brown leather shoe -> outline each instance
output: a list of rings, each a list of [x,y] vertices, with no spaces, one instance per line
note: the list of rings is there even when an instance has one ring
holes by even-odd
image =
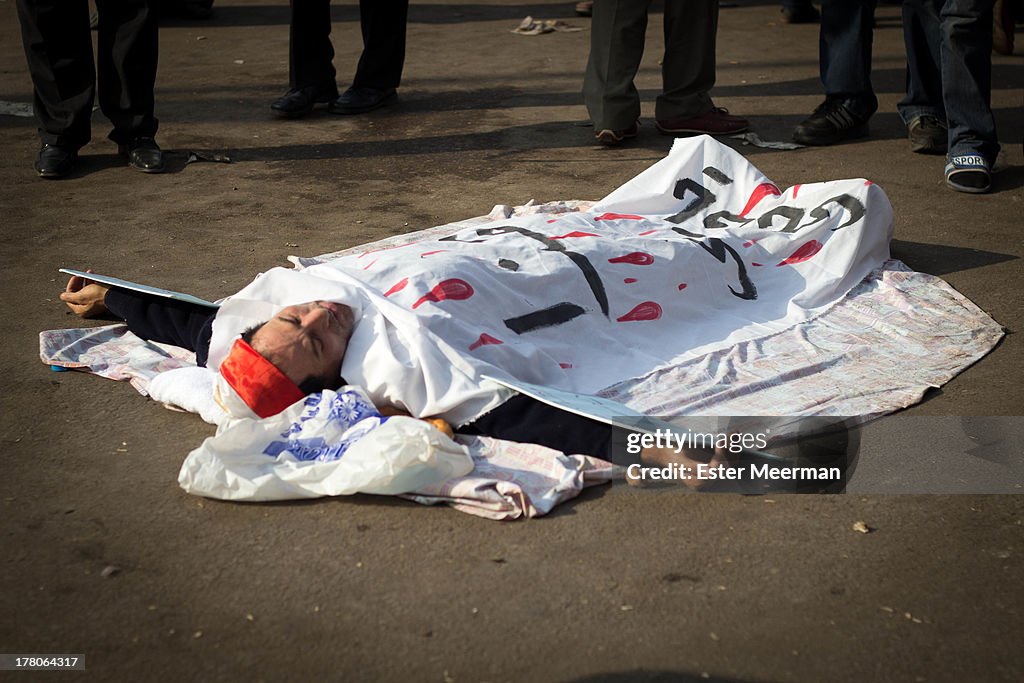
[[[715,108],[697,117],[661,120],[656,121],[657,128],[662,134],[677,136],[684,136],[701,134],[720,135],[739,133],[745,131],[749,128],[749,121],[739,117],[729,115],[728,110],[721,108]]]
[[[617,146],[623,143],[627,139],[634,138],[637,136],[639,128],[639,122],[635,122],[630,128],[616,130],[608,129],[603,129],[599,131],[595,131],[595,139],[600,143],[607,146]]]

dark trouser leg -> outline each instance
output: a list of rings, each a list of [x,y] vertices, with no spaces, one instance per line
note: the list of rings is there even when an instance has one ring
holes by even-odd
[[[289,88],[296,89],[308,87],[336,89],[335,81],[336,73],[333,65],[334,51],[330,38],[331,28],[330,0],[291,0],[291,13],[289,53]]]
[[[902,7],[904,38],[907,55],[906,95],[898,105],[900,116],[908,126],[915,118],[926,115],[933,116],[944,122],[945,116],[943,104],[940,48],[941,36],[939,13],[941,3],[930,0],[904,0]]]
[[[827,97],[847,101],[850,109],[860,116],[870,116],[877,108],[877,101],[870,81],[872,47],[873,19],[876,0],[823,0],[819,43],[821,80]]]
[[[33,84],[35,117],[39,125],[39,136],[42,143],[78,149],[91,139],[90,120],[95,94],[95,74],[89,22],[89,8],[86,2],[71,2],[67,0],[17,0],[17,6],[24,48]]]
[[[158,57],[158,25],[147,0],[98,0],[97,9],[101,18],[99,27],[98,48],[99,99],[101,109],[114,126],[109,139],[124,145],[134,138],[155,136],[159,124],[154,115],[154,91]]]
[[[595,0],[591,29],[591,46],[583,87],[584,100],[595,129],[623,130],[632,126],[640,116],[640,98],[633,81],[642,59],[650,0]]]
[[[945,0],[941,10],[941,48],[942,94],[948,123],[949,157],[976,154],[982,155],[990,166],[994,163],[999,150],[995,121],[990,107],[991,85],[992,16],[993,0]]]
[[[352,87],[368,87],[381,90],[399,87],[404,64],[408,7],[409,0],[360,0],[360,21],[364,48],[360,58]]]
[[[714,84],[716,64],[715,55],[718,14],[718,0],[665,0],[664,19],[665,54],[662,67],[663,93],[656,101],[656,119],[689,118],[699,116],[711,110],[713,106],[709,93]]]
[[[608,460],[612,460],[612,430],[611,426],[553,407],[524,395],[517,395],[478,419],[458,430],[460,434],[481,435],[517,442],[538,444],[570,454],[584,454]]]

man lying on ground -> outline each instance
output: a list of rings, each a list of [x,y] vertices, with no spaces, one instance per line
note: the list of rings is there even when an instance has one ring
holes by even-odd
[[[341,303],[319,300],[281,308],[270,320],[242,332],[218,371],[255,414],[262,418],[277,414],[305,396],[347,384],[340,371],[356,321],[352,307]],[[110,316],[123,320],[135,335],[145,340],[178,346],[195,352],[197,365],[206,366],[216,309],[129,290],[108,287],[74,275],[59,296],[74,313],[84,318]],[[462,434],[487,436],[510,441],[539,444],[565,453],[589,455],[613,462],[612,427],[554,407],[520,393],[457,431]],[[698,462],[716,466],[725,459],[726,450],[651,448],[642,450],[641,462],[652,467],[674,463],[694,467]],[[452,431],[444,419],[416,416],[429,421],[451,437]],[[376,406],[383,415],[408,414],[396,407]],[[685,482],[699,488],[705,482],[686,478]]]

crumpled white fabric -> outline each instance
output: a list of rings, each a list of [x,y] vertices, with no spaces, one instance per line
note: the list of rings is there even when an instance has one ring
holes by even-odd
[[[405,493],[469,473],[474,467],[467,450],[427,423],[408,417],[381,417],[364,393],[356,387],[345,387],[336,392],[328,390],[307,397],[276,416],[263,419],[239,419],[223,423],[216,435],[207,439],[185,459],[177,481],[188,493],[226,500],[245,501],[280,500],[365,493],[389,495]]]

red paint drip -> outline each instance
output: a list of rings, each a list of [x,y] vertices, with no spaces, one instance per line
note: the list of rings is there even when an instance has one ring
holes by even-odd
[[[744,248],[748,248],[753,245],[757,243],[758,239],[753,239],[743,243],[742,245]]]
[[[561,362],[560,361],[559,366],[559,367],[563,369],[570,369],[574,367],[571,363]]]
[[[812,240],[802,245],[787,258],[778,263],[776,267],[786,265],[790,265],[807,261],[820,251],[823,245],[816,240]]]
[[[742,218],[750,211],[765,197],[770,195],[775,196],[780,196],[781,192],[778,187],[771,183],[761,183],[753,191],[746,205],[740,214]]]
[[[761,267],[763,264],[756,262],[752,262],[751,265],[755,267]]]
[[[438,253],[440,253],[448,251],[449,250],[443,249],[439,250],[437,250],[425,252],[421,254],[420,255],[421,258]]]
[[[637,282],[637,279],[633,278],[626,278],[622,281],[626,284],[631,284]]]
[[[557,222],[558,219],[549,219],[545,222],[549,224]]]
[[[380,258],[375,258],[369,263],[363,267],[363,270],[366,270],[373,266],[379,259]]]
[[[658,320],[662,314],[662,309],[660,305],[655,302],[648,301],[639,304],[626,314],[616,320],[620,322],[643,321]]]
[[[680,283],[678,286],[678,290],[682,291],[682,290],[686,289],[687,285],[686,283]]]
[[[619,220],[623,219],[630,220],[644,220],[644,217],[639,215],[612,213],[604,213],[594,218],[595,221],[608,220]]]
[[[873,182],[869,180],[865,180],[865,186],[868,186],[873,185]]]
[[[569,238],[590,237],[595,237],[599,235],[593,233],[574,231],[564,235],[552,236],[551,239],[565,239]]]
[[[408,284],[409,278],[403,278],[386,291],[383,296],[388,297],[393,294],[398,292],[405,288]]]
[[[637,234],[640,236],[644,236],[652,234],[659,231],[656,229],[651,229],[653,230],[648,230]]]
[[[432,288],[431,291],[419,299],[412,307],[414,309],[426,302],[438,302],[444,300],[464,300],[470,298],[474,293],[472,286],[468,283],[460,279],[449,279],[441,282]]]
[[[642,252],[634,252],[614,258],[608,259],[608,263],[628,263],[626,264],[645,266],[650,265],[654,263],[654,258],[651,254]]]
[[[482,333],[476,342],[472,343],[468,348],[469,351],[473,351],[482,346],[489,345],[500,345],[504,343],[502,341],[489,335],[486,333]]]
[[[799,190],[802,186],[801,184],[798,184],[793,186],[792,191],[793,189],[793,195],[791,196],[795,199],[797,197]]]

